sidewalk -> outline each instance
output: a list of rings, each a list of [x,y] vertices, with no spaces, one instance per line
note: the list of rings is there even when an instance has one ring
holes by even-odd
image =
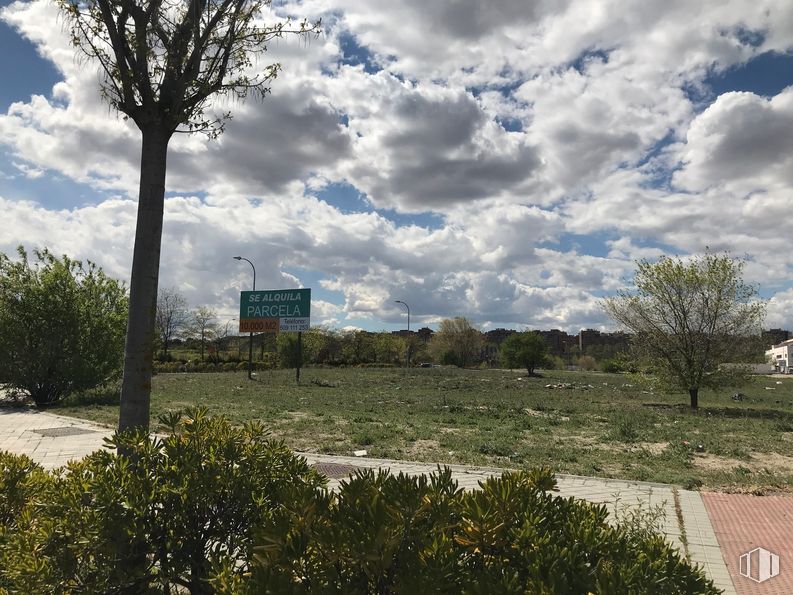
[[[669,540],[685,552],[680,536],[685,532],[690,560],[701,565],[717,586],[728,595],[736,593],[702,498],[698,492],[677,489],[669,485],[564,475],[557,475],[559,494],[605,505],[613,512],[615,506],[635,506],[643,503],[645,509],[661,505],[665,512],[664,532]],[[112,435],[112,429],[80,420],[32,410],[0,410],[0,449],[29,456],[46,468],[51,469],[64,465],[68,460],[79,458],[102,447],[104,438]],[[341,479],[348,476],[357,468],[386,468],[395,473],[402,472],[409,474],[429,473],[437,469],[437,465],[402,461],[303,453],[299,453],[330,478],[330,488],[336,487]],[[477,487],[479,482],[490,476],[502,473],[504,469],[457,466],[452,465],[453,475],[461,487],[468,489]]]

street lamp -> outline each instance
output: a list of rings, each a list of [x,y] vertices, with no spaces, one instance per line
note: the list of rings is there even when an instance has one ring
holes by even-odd
[[[410,363],[410,310],[409,305],[405,302],[401,300],[396,300],[394,302],[402,305],[406,307],[407,313],[407,349],[406,356],[407,366],[409,369]]]
[[[250,332],[249,343],[249,350],[248,373],[248,380],[252,379],[252,362],[253,340],[253,332]],[[253,272],[253,291],[257,290],[256,289],[256,272],[255,267],[252,262],[248,259],[240,256],[234,256],[233,258],[238,261],[242,261],[243,260],[249,263],[252,268]]]

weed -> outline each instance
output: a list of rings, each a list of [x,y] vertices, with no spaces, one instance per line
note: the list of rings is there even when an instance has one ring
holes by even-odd
[[[619,415],[614,421],[610,435],[612,440],[629,443],[637,442],[639,435],[638,426],[635,419],[628,414]]]
[[[267,425],[273,436],[297,451],[348,454],[354,445],[377,448],[380,457],[384,452],[435,463],[436,450],[415,448],[415,440],[436,440],[445,433],[460,433],[464,438],[450,438],[446,462],[495,466],[552,465],[557,472],[588,475],[593,474],[687,485],[700,480],[709,488],[751,486],[779,489],[788,475],[780,468],[769,468],[774,474],[734,474],[735,457],[752,469],[753,453],[773,451],[793,462],[793,440],[779,438],[781,433],[793,431],[793,381],[767,392],[761,379],[743,390],[751,400],[751,409],[730,399],[731,392],[701,395],[700,414],[691,415],[686,395],[642,392],[642,387],[626,385],[624,376],[549,370],[544,380],[528,378],[516,383],[513,375],[499,370],[440,370],[432,374],[393,369],[303,369],[304,385],[296,386],[292,370],[274,370],[258,381],[248,381],[244,372],[160,374],[154,378],[151,407],[153,420],[163,413],[199,403],[239,424],[258,418]],[[82,398],[69,397],[55,412],[114,425],[118,419],[118,401],[105,394]],[[727,458],[711,457],[708,468],[692,471],[695,449],[701,443],[707,452]],[[546,390],[547,383],[593,387],[588,389]]]

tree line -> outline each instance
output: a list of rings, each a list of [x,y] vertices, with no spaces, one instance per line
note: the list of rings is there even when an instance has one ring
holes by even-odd
[[[254,334],[253,359],[269,366],[293,368],[304,365],[352,366],[359,365],[409,365],[434,364],[467,367],[507,365],[525,368],[531,373],[537,367],[556,364],[548,356],[548,348],[543,339],[534,333],[518,333],[518,339],[511,335],[494,343],[466,317],[443,319],[435,332],[419,333],[354,330],[339,330],[324,326],[316,326],[303,333],[300,354],[297,348],[296,333]],[[230,321],[222,325],[214,309],[203,306],[190,310],[183,295],[176,288],[166,288],[159,291],[155,321],[158,351],[156,357],[159,362],[236,362],[247,358],[247,336],[239,336]],[[525,354],[518,355],[531,342],[534,353],[528,366]]]
[[[708,253],[685,260],[665,257],[655,262],[639,261],[633,288],[602,301],[603,310],[632,333],[629,352],[623,358],[632,370],[655,378],[661,386],[689,392],[692,408],[697,408],[699,389],[738,385],[747,379],[748,366],[724,365],[756,362],[763,352],[761,328],[766,304],[757,297],[757,288],[742,282],[743,261]],[[120,378],[128,302],[127,288],[90,262],[84,263],[65,256],[58,258],[45,249],[33,252],[33,260],[21,246],[15,261],[0,253],[0,385],[26,393],[39,405],[52,404],[67,396]],[[496,346],[467,318],[457,317],[442,320],[433,334],[342,331],[317,326],[304,334],[300,351],[294,333],[256,336],[258,359],[283,367],[299,367],[306,364],[329,365],[390,365],[431,362],[462,367],[489,365],[525,368],[530,376],[537,368],[552,365],[547,345],[540,332],[499,333],[503,340]],[[162,289],[156,304],[154,346],[148,357],[168,360],[177,341],[183,354],[191,348],[202,362],[205,357],[228,360],[232,343],[237,343],[241,360],[240,340],[230,323],[221,324],[213,310],[203,306],[190,311],[183,296],[176,289]],[[594,357],[582,354],[578,359],[579,367],[593,368]]]

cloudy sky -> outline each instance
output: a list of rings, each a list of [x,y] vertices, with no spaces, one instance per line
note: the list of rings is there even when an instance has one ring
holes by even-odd
[[[226,318],[234,318],[241,289],[250,289],[251,269],[231,256],[244,255],[257,265],[257,288],[312,287],[312,323],[380,330],[405,326],[397,298],[410,304],[412,328],[460,314],[484,327],[611,328],[597,303],[630,280],[636,259],[700,253],[706,246],[748,258],[746,275],[770,301],[767,326],[793,327],[793,4],[788,0],[491,0],[296,0],[275,2],[269,20],[292,16],[323,19],[323,32],[316,40],[286,39],[272,44],[262,64],[279,61],[283,68],[267,99],[231,104],[234,117],[219,140],[177,134],[170,147],[160,286],[179,288],[192,305],[211,305]],[[134,230],[140,139],[138,131],[101,102],[96,68],[75,56],[55,7],[48,1],[4,3],[0,23],[0,251],[11,253],[19,243],[95,261],[119,279],[128,279]]]

